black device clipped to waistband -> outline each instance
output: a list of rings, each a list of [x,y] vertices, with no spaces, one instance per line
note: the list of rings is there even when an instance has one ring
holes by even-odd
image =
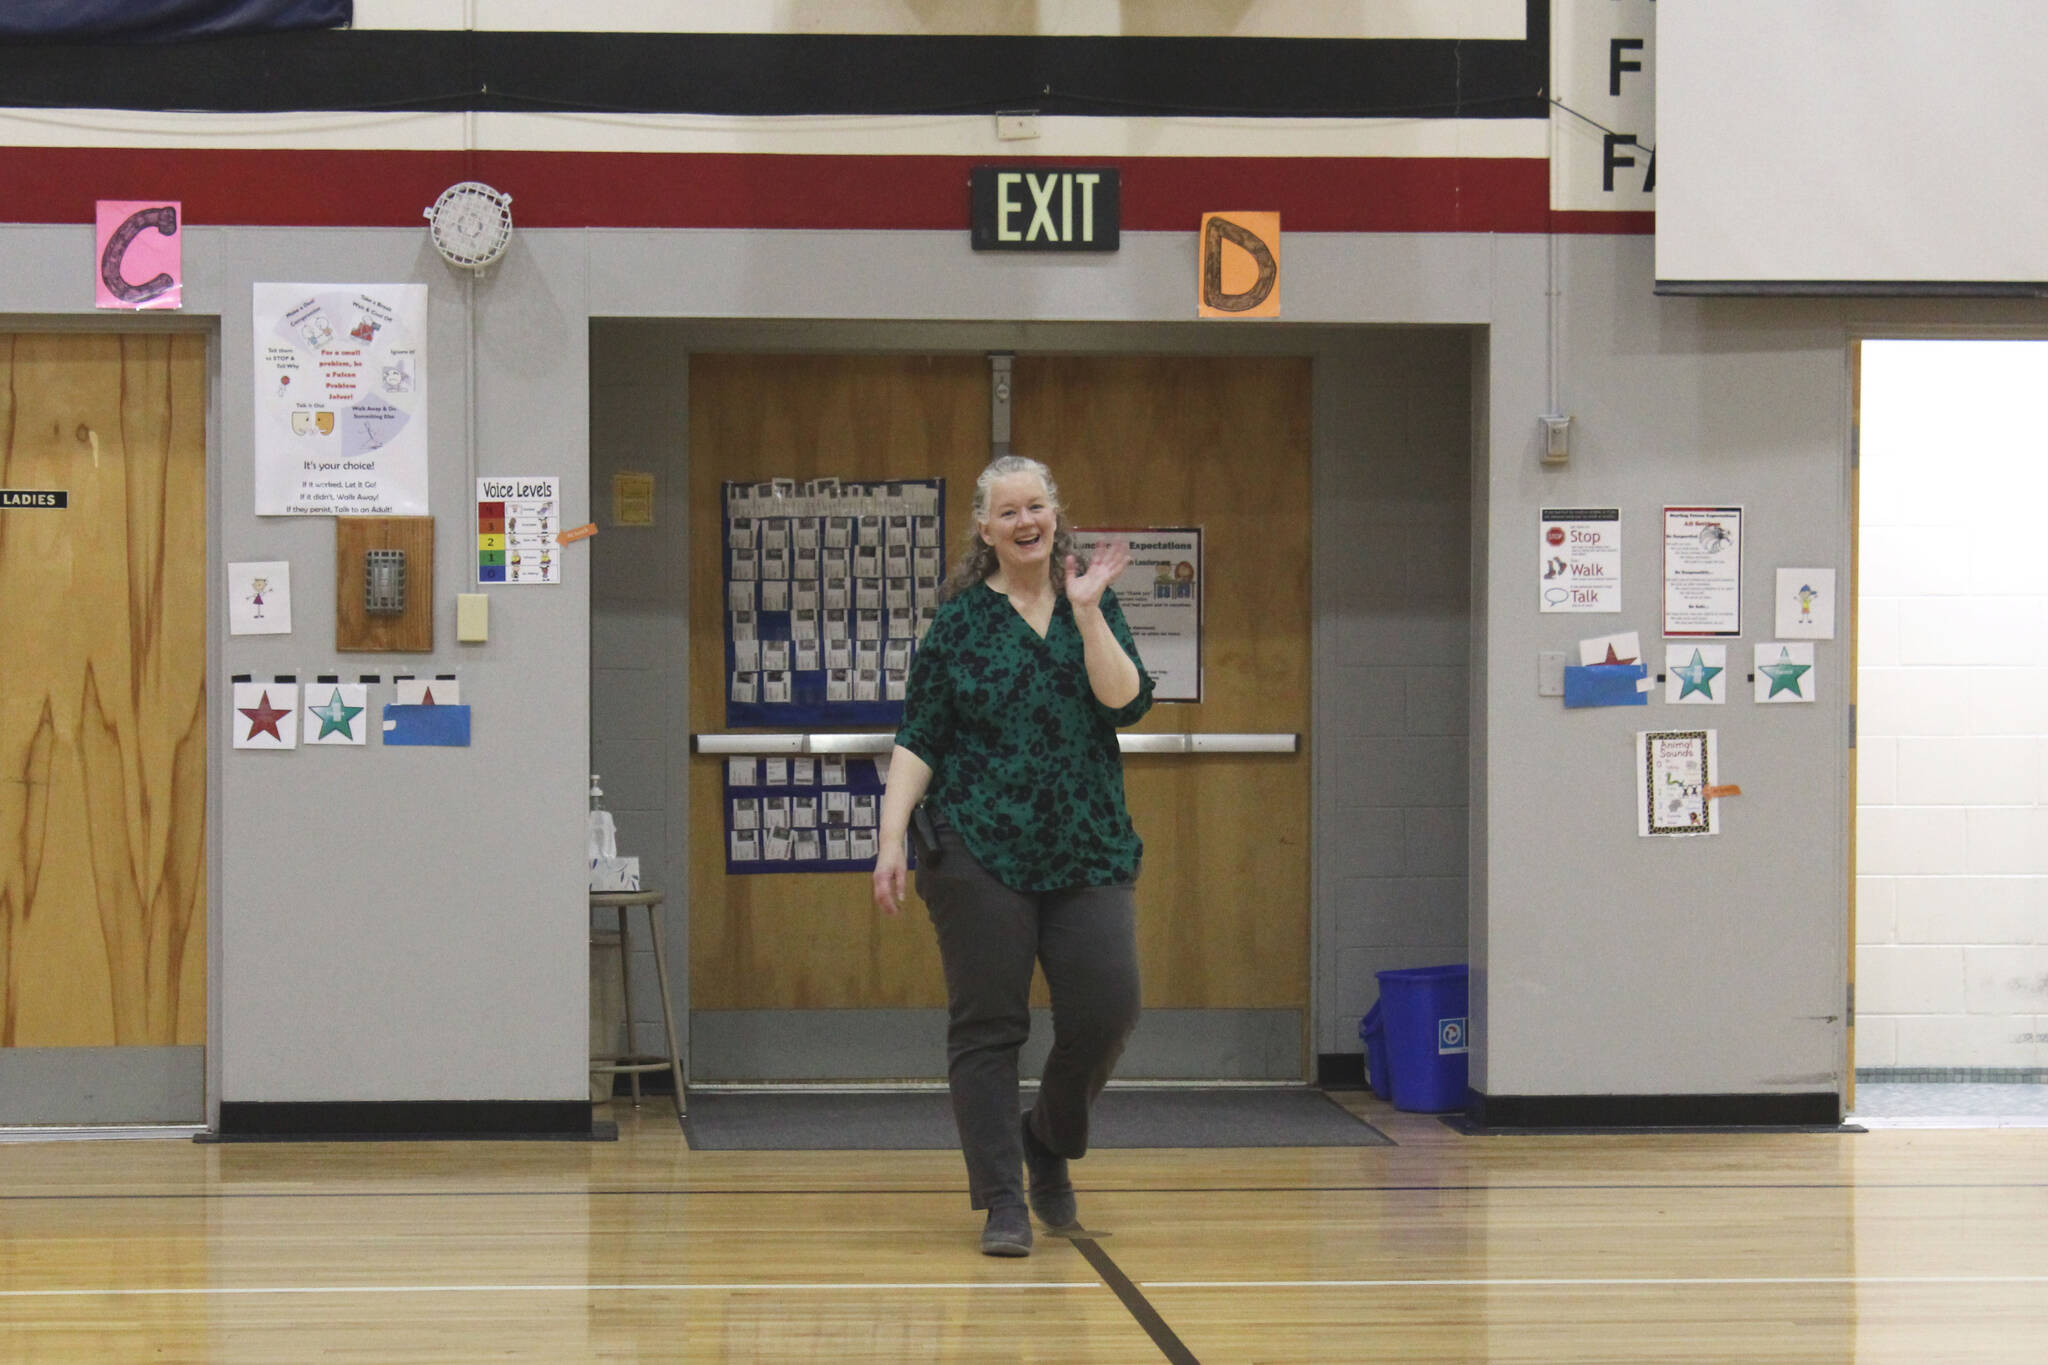
[[[921,802],[912,809],[909,826],[909,834],[920,868],[936,868],[943,857],[935,817]]]

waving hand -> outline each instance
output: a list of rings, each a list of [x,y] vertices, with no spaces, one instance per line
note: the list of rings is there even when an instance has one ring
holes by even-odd
[[[1075,608],[1095,607],[1099,604],[1104,590],[1117,578],[1130,563],[1128,548],[1122,541],[1115,541],[1099,545],[1094,551],[1086,573],[1077,572],[1078,564],[1075,556],[1066,556],[1065,594]]]

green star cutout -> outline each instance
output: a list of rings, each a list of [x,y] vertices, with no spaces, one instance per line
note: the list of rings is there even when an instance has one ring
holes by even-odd
[[[1796,697],[1803,699],[1804,695],[1799,681],[1802,675],[1811,669],[1810,665],[1794,664],[1789,661],[1789,653],[1784,653],[1778,663],[1761,665],[1760,670],[1772,681],[1768,697],[1774,697],[1784,691],[1789,691]]]
[[[323,707],[308,707],[309,713],[320,718],[322,724],[318,739],[338,732],[353,740],[352,721],[364,708],[343,706],[341,692],[336,688],[329,702]]]
[[[1711,682],[1713,678],[1722,672],[1724,668],[1704,665],[1702,651],[1696,648],[1689,664],[1676,667],[1671,671],[1683,682],[1680,699],[1697,692],[1712,700]]]

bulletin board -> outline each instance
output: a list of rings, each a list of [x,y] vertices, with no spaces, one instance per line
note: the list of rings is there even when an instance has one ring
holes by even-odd
[[[866,483],[778,478],[764,482],[722,484],[726,728],[895,728],[900,724],[912,655],[935,615],[944,567],[944,481],[936,479]]]
[[[869,870],[877,854],[884,779],[876,758],[844,756],[747,756],[729,756],[725,762],[726,867],[729,875]]]

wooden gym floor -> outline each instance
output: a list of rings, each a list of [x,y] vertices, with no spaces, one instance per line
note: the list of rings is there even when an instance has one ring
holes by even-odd
[[[691,1153],[660,1102],[618,1109],[619,1143],[196,1145],[185,1141],[0,1142],[0,1360],[15,1362],[837,1361],[1224,1362],[1337,1361],[2041,1361],[2048,1333],[2048,1131],[2019,1129],[1808,1134],[1465,1137],[1362,1096],[1345,1098],[1401,1145],[1389,1149],[1100,1151],[1076,1168],[1090,1243],[1043,1237],[1028,1260],[981,1258],[956,1153]]]

